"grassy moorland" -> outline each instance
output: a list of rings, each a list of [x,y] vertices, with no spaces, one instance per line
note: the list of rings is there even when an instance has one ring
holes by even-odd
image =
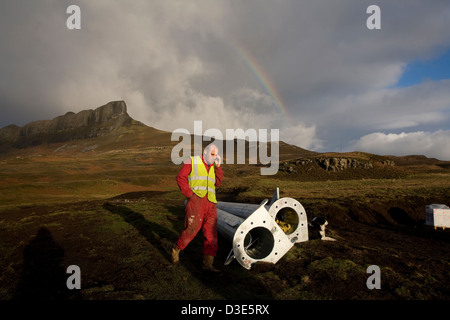
[[[201,235],[182,253],[180,266],[172,266],[169,257],[170,247],[184,224],[184,199],[177,187],[175,177],[179,167],[170,163],[170,148],[155,146],[104,150],[83,145],[84,152],[77,152],[63,143],[48,149],[36,149],[0,159],[0,267],[0,299],[24,298],[109,299],[414,299],[449,299],[450,236],[448,230],[435,230],[424,225],[424,205],[431,203],[450,203],[450,172],[445,165],[426,162],[368,169],[348,169],[338,172],[329,172],[313,163],[297,166],[293,172],[281,171],[276,176],[260,176],[258,166],[224,165],[225,178],[218,194],[219,200],[256,203],[271,197],[275,188],[279,186],[282,197],[293,197],[304,205],[309,219],[320,214],[329,220],[327,234],[338,241],[333,242],[313,240],[295,245],[276,265],[256,265],[250,272],[234,262],[227,266],[222,265],[231,247],[221,238],[216,264],[223,272],[219,275],[204,274],[201,269]],[[82,275],[82,290],[71,291],[66,288],[66,268],[70,265],[79,265]],[[381,290],[371,290],[366,287],[367,269],[371,265],[379,265],[381,272]]]

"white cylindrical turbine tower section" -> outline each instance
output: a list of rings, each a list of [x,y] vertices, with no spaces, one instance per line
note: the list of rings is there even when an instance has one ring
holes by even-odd
[[[235,258],[245,269],[251,269],[252,265],[257,262],[264,262],[275,263],[285,255],[292,247],[293,243],[284,233],[262,204],[251,214],[245,219],[234,215],[221,209],[217,209],[218,223],[218,232],[232,242],[232,250]]]
[[[236,230],[239,226],[245,219],[241,218],[230,213],[222,210],[221,209],[217,209],[217,231],[227,240],[231,242],[233,241],[234,235],[236,231]]]
[[[270,206],[264,204],[268,202],[265,200],[261,205],[253,204],[245,204],[229,202],[217,202],[217,208],[225,211],[244,219],[248,217],[263,204],[274,221],[276,221],[279,226],[290,240],[295,243],[308,241],[308,225],[306,212],[302,204],[293,198],[285,197],[274,201]]]
[[[277,223],[290,240],[297,243],[301,242],[308,241],[309,237],[308,232],[308,225],[306,212],[301,203],[292,198],[286,197],[277,200],[273,203],[268,210],[270,215]]]
[[[218,201],[217,204],[217,208],[228,212],[236,216],[243,218],[247,218],[261,206],[266,204],[268,200],[266,199],[260,204],[247,204],[231,202],[226,202]],[[266,206],[266,210],[268,210],[268,206]]]

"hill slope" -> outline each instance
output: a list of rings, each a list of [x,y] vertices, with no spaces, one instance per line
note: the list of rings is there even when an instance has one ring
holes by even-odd
[[[172,133],[155,129],[133,119],[128,115],[126,103],[122,101],[112,101],[94,110],[84,110],[78,113],[68,112],[51,120],[44,120],[34,121],[22,127],[10,125],[0,129],[0,156],[8,154],[22,156],[39,153],[62,153],[66,155],[95,150],[104,152],[136,149],[136,151],[151,147],[167,148],[175,146],[180,141],[171,141]],[[291,159],[302,156],[309,156],[318,154],[280,141],[280,159]],[[184,136],[183,139],[191,139],[193,149],[194,138]],[[246,145],[247,151],[246,155],[248,160],[248,142]],[[204,141],[203,146],[211,142]],[[224,147],[225,154],[225,143],[220,142]]]
[[[127,112],[127,104],[123,101],[112,101],[93,110],[84,110],[78,113],[68,112],[51,120],[34,121],[22,127],[11,125],[0,129],[0,159],[7,159],[13,157],[58,156],[71,157],[98,156],[116,154],[125,154],[147,156],[151,154],[154,162],[159,161],[167,164],[171,162],[171,151],[180,141],[172,141],[170,132],[155,129],[131,118]],[[408,156],[404,157],[382,156],[362,152],[340,153],[318,153],[279,141],[279,168],[281,176],[291,179],[314,180],[376,178],[393,178],[408,174],[404,169],[417,169],[421,171],[438,171],[450,168],[450,162],[441,161],[421,156]],[[252,173],[258,171],[259,164],[248,166],[250,145],[246,141],[245,146],[246,163],[242,165],[235,165],[230,169],[229,174]],[[226,165],[226,143],[218,140],[219,146],[223,146],[222,152]],[[193,150],[194,137],[183,136],[183,142],[191,140],[191,155]],[[234,142],[234,157],[238,151],[237,138]],[[269,143],[267,155],[271,154],[271,147]],[[203,147],[211,142],[203,141]],[[154,150],[159,151],[156,156]]]

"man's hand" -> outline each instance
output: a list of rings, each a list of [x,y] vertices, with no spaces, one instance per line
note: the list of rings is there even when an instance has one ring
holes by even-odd
[[[221,157],[218,155],[217,155],[214,161],[214,165],[216,168],[220,167],[221,163]]]

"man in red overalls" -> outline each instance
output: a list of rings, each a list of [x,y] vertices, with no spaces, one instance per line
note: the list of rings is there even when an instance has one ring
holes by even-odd
[[[172,249],[172,263],[179,263],[179,252],[185,248],[194,238],[201,228],[204,236],[203,249],[203,269],[208,271],[219,272],[213,266],[214,258],[218,249],[217,234],[217,213],[215,193],[215,189],[220,187],[223,176],[223,172],[221,166],[221,159],[218,153],[218,149],[214,144],[210,144],[204,151],[202,157],[198,156],[190,157],[181,168],[176,179],[179,187],[184,196],[188,199],[186,206],[185,225]]]

